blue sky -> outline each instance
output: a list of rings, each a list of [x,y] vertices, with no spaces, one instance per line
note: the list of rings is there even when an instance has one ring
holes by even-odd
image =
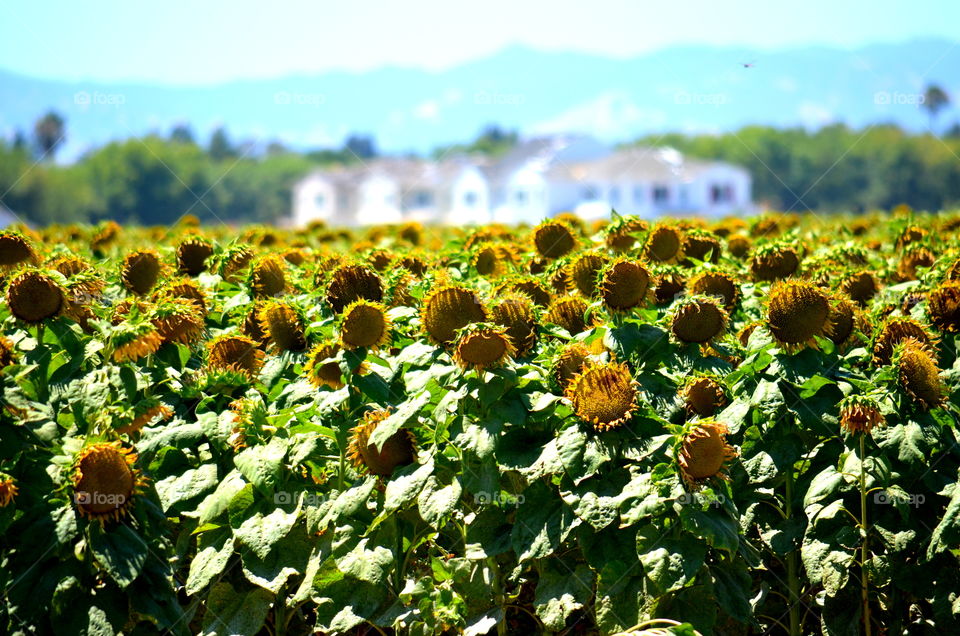
[[[790,46],[824,44],[851,48],[875,42],[897,42],[920,37],[942,37],[960,42],[960,3],[956,0],[808,0],[800,2],[689,0],[648,1],[632,0],[487,0],[483,2],[354,0],[274,1],[252,0],[169,2],[5,0],[0,6],[0,67],[28,75],[55,79],[194,84],[319,72],[333,69],[366,70],[392,65],[440,69],[485,56],[512,44],[547,50],[575,50],[623,58],[677,44],[711,44],[776,49]]]

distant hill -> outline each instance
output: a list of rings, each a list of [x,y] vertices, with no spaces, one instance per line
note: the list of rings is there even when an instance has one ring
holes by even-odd
[[[838,120],[857,127],[874,122],[893,122],[912,130],[924,130],[928,117],[916,103],[927,81],[939,83],[960,103],[960,48],[945,40],[928,39],[849,50],[822,47],[794,48],[773,52],[729,48],[682,46],[628,59],[614,59],[579,53],[545,52],[517,47],[439,73],[391,67],[364,73],[337,72],[198,87],[122,84],[72,83],[35,79],[0,70],[0,134],[11,136],[16,126],[27,130],[44,110],[55,108],[67,117],[69,138],[62,154],[68,159],[109,140],[158,131],[166,135],[174,124],[188,121],[203,142],[218,124],[226,125],[233,139],[280,140],[299,149],[339,145],[350,132],[373,133],[382,151],[423,151],[472,138],[484,124],[495,122],[528,134],[559,131],[588,132],[608,141],[624,141],[643,134],[671,131],[705,132],[731,130],[750,123],[813,127]],[[953,106],[941,114],[941,127],[960,118],[960,108]]]

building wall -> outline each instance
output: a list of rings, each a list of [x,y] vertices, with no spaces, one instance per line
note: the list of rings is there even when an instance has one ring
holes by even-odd
[[[355,220],[355,224],[360,225],[391,223],[399,223],[403,221],[403,216],[400,206],[400,189],[397,181],[385,175],[379,174],[372,174],[360,182],[357,188],[357,206]]]
[[[453,181],[447,193],[444,209],[440,211],[442,218],[437,219],[443,222],[451,224],[483,224],[492,221],[490,194],[490,189],[487,180],[479,170],[473,167],[465,167]]]
[[[320,175],[310,175],[298,183],[294,190],[293,210],[294,224],[298,226],[304,226],[312,221],[319,220],[329,222],[333,220],[336,212],[336,190],[331,182]]]

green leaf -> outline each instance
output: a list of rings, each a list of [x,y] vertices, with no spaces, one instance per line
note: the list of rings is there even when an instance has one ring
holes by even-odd
[[[213,636],[255,636],[260,630],[274,599],[273,595],[266,590],[256,587],[242,593],[238,592],[229,582],[221,582],[212,587],[207,599],[201,634]]]
[[[377,585],[381,584],[392,571],[392,565],[394,561],[393,551],[382,546],[375,545],[368,549],[369,539],[363,538],[355,548],[343,556],[336,559],[337,568],[348,576]]]
[[[295,529],[276,543],[273,549],[266,558],[262,559],[252,552],[242,552],[242,569],[248,581],[277,595],[286,582],[292,577],[296,577],[306,570],[310,554],[311,546],[305,531],[302,526]]]
[[[400,429],[402,428],[428,404],[431,396],[429,391],[423,390],[412,398],[407,400],[397,407],[396,411],[381,422],[370,436],[369,443],[375,446],[378,450],[382,449],[384,443]]]
[[[640,562],[643,566],[645,575],[661,594],[679,589],[692,580],[704,563],[707,547],[701,541],[688,537],[675,538],[664,535],[662,530],[653,526],[645,526],[637,532],[637,548]]]
[[[283,465],[283,461],[287,451],[287,441],[278,437],[273,437],[267,445],[255,446],[245,449],[236,455],[234,462],[236,466],[247,480],[264,493],[268,495],[272,494],[280,478]]]
[[[545,559],[542,564],[534,598],[534,609],[549,631],[559,631],[564,629],[568,617],[575,611],[582,608],[593,595],[594,574],[586,564],[577,564],[572,568],[558,559]]]
[[[927,558],[931,559],[939,552],[955,549],[960,545],[960,488],[954,488],[952,496],[937,526],[933,529],[927,551]]]
[[[397,473],[398,475],[390,480],[386,487],[384,497],[384,512],[391,512],[399,509],[414,499],[426,483],[433,471],[434,467],[432,460],[426,464],[418,466],[416,464],[406,467]]]
[[[202,464],[199,468],[186,470],[182,474],[169,477],[156,482],[156,489],[164,511],[168,513],[178,504],[182,504],[202,495],[216,486],[218,481],[217,466],[213,464]]]
[[[300,514],[302,499],[293,512],[287,513],[279,508],[275,509],[267,515],[258,512],[243,522],[234,534],[240,545],[250,549],[261,559],[266,559],[277,543],[290,532]]]
[[[462,493],[462,488],[458,480],[454,479],[450,485],[441,486],[441,482],[431,475],[424,486],[418,497],[418,508],[422,519],[436,529],[442,528],[455,510]]]
[[[117,584],[123,589],[132,583],[140,573],[148,556],[149,548],[143,540],[133,529],[126,525],[115,525],[103,531],[95,525],[91,525],[89,544],[92,553],[98,563]]]
[[[196,555],[191,561],[187,580],[185,586],[186,594],[193,596],[208,586],[214,578],[221,574],[229,561],[234,549],[234,538],[227,532],[211,533],[200,534],[198,541],[198,549]]]
[[[521,562],[532,559],[545,557],[555,552],[566,535],[581,523],[563,502],[539,482],[524,491],[524,501],[520,505],[515,516],[511,539],[516,556]]]

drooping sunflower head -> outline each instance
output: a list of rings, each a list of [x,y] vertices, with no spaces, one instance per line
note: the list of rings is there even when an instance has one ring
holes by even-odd
[[[263,298],[280,296],[285,292],[287,285],[285,274],[285,261],[280,257],[274,254],[268,254],[255,259],[250,275],[250,285],[254,292],[255,296]]]
[[[855,342],[861,341],[861,334],[868,329],[869,323],[864,314],[855,303],[847,298],[834,293],[831,297],[830,330],[828,335],[833,342],[842,348],[847,348]]]
[[[104,223],[98,227],[96,232],[92,238],[90,244],[91,250],[95,252],[101,252],[112,244],[122,232],[121,226],[116,222],[111,220]]]
[[[671,333],[680,343],[692,343],[704,345],[713,341],[722,336],[726,329],[728,317],[726,312],[720,303],[713,296],[693,295],[676,301],[670,316]]]
[[[155,293],[154,300],[165,297],[186,299],[194,303],[200,313],[205,317],[207,313],[207,302],[206,295],[197,283],[191,279],[180,277],[167,282]]]
[[[31,243],[23,234],[13,231],[0,231],[0,269],[13,267],[37,262],[38,256]]]
[[[885,320],[875,334],[872,342],[873,362],[877,366],[889,364],[892,359],[895,348],[906,339],[913,339],[929,351],[935,351],[937,343],[936,339],[929,333],[925,326],[911,318],[901,317],[890,317]]]
[[[420,316],[424,331],[434,343],[445,346],[453,342],[459,329],[473,323],[486,322],[488,318],[488,311],[477,293],[465,287],[454,285],[441,285],[424,298],[421,307]]]
[[[625,312],[645,305],[652,300],[653,294],[652,276],[649,270],[639,261],[624,258],[620,258],[607,265],[598,275],[597,285],[599,296],[608,310],[616,312]]]
[[[727,311],[731,311],[736,305],[740,296],[739,286],[734,278],[727,272],[715,269],[701,271],[688,282],[688,288],[692,294],[698,294],[717,297],[721,299],[724,307]]]
[[[112,348],[114,361],[119,362],[133,361],[155,353],[163,343],[164,340],[153,323],[139,316],[130,319],[118,321],[111,330],[109,340]]]
[[[550,290],[540,279],[533,276],[524,276],[519,275],[508,277],[495,287],[494,291],[494,295],[500,295],[505,292],[517,292],[522,293],[530,297],[535,304],[542,307],[548,306],[551,299],[551,294]]]
[[[220,273],[224,280],[234,282],[238,280],[240,274],[253,260],[255,256],[254,252],[249,246],[241,244],[233,244],[224,249],[220,257]]]
[[[702,230],[692,230],[685,235],[682,250],[686,263],[693,264],[688,259],[694,259],[701,261],[715,263],[719,260],[722,250],[722,243],[718,237],[708,231]]]
[[[120,277],[123,284],[126,289],[138,295],[147,295],[157,283],[161,273],[161,263],[159,255],[154,249],[139,249],[127,254],[121,265]]]
[[[204,314],[192,300],[184,298],[160,298],[153,307],[151,319],[158,332],[165,342],[178,342],[184,344],[192,344],[200,338],[205,328]]]
[[[941,332],[950,333],[960,333],[960,281],[948,281],[943,282],[928,293],[927,300],[927,309],[930,320]]]
[[[364,265],[346,264],[336,268],[331,275],[326,292],[326,299],[335,313],[339,314],[350,304],[359,299],[363,299],[373,302],[382,302],[384,290],[383,283],[379,275],[372,269]]]
[[[416,305],[416,300],[411,291],[411,287],[415,282],[414,275],[404,268],[398,268],[387,274],[385,285],[385,302],[391,307],[405,306],[412,307]]]
[[[842,429],[852,434],[860,433],[869,434],[875,426],[884,423],[885,419],[880,411],[879,406],[873,398],[863,395],[854,394],[843,399],[839,402],[840,424]]]
[[[839,289],[844,293],[852,300],[864,307],[879,292],[880,286],[875,276],[869,270],[859,270],[845,276],[840,282]]]
[[[537,320],[534,311],[534,304],[530,297],[520,292],[515,291],[498,294],[497,299],[492,305],[490,311],[491,320],[500,326],[504,327],[517,356],[521,356],[532,349],[536,341],[536,332]]]
[[[471,266],[482,276],[492,278],[496,278],[506,273],[509,267],[509,260],[503,249],[497,244],[489,243],[482,243],[475,248],[470,258]]]
[[[376,349],[389,343],[391,334],[392,324],[386,312],[386,307],[380,303],[359,299],[347,306],[341,315],[339,327],[339,336],[341,345],[347,349],[362,347]]]
[[[235,371],[240,372],[252,378],[258,375],[263,363],[264,357],[263,351],[259,349],[257,342],[250,338],[240,335],[222,335],[212,339],[208,345],[208,364],[213,370]]]
[[[72,474],[74,500],[77,510],[80,515],[104,525],[110,520],[117,521],[128,514],[134,503],[135,496],[141,492],[146,482],[141,472],[136,466],[137,455],[132,449],[123,447],[120,442],[100,442],[86,445],[75,457]]]
[[[0,370],[17,362],[18,357],[15,346],[12,341],[3,336],[0,336]]]
[[[416,443],[412,432],[404,428],[399,429],[385,441],[379,449],[376,444],[370,443],[370,437],[377,428],[392,412],[388,409],[378,409],[367,412],[357,426],[352,429],[347,454],[356,469],[379,477],[389,477],[396,468],[412,464],[416,459]]]
[[[8,506],[12,502],[19,492],[16,482],[12,477],[4,473],[0,473],[0,508]]]
[[[553,259],[561,257],[573,251],[577,244],[577,239],[570,226],[565,223],[554,220],[545,220],[533,229],[533,241],[537,253],[544,258]]]
[[[682,386],[681,395],[687,412],[698,416],[702,418],[711,417],[727,403],[726,393],[722,384],[712,377],[700,375],[689,378]]]
[[[765,322],[759,321],[751,321],[741,327],[736,336],[738,341],[742,347],[746,348],[751,337],[758,327],[763,327]]]
[[[211,242],[199,236],[191,236],[182,241],[176,250],[177,262],[179,271],[190,276],[196,276],[207,269],[207,259],[215,252]]]
[[[629,422],[638,406],[638,389],[628,367],[622,363],[586,364],[581,371],[567,384],[565,395],[570,401],[578,417],[593,424],[597,431],[612,430]]]
[[[934,408],[944,403],[946,391],[936,359],[926,344],[912,338],[906,338],[898,343],[894,352],[893,363],[897,368],[901,387],[924,409]]]
[[[571,380],[579,374],[587,363],[591,355],[591,350],[581,342],[570,342],[565,345],[553,359],[550,370],[552,378],[561,389],[565,390]]]
[[[107,416],[112,422],[114,427],[118,433],[131,435],[138,432],[146,426],[158,421],[170,418],[174,414],[172,409],[155,398],[149,398],[142,401],[134,408],[126,410],[126,418],[121,418],[119,422],[114,419],[112,413]]]
[[[26,323],[36,324],[59,315],[67,309],[68,303],[62,275],[58,273],[29,267],[15,276],[9,281],[6,292],[6,301],[13,316]]]
[[[270,300],[265,303],[261,309],[258,317],[262,330],[276,351],[301,351],[305,349],[307,344],[305,334],[305,320],[299,308],[292,304],[276,300]]]
[[[611,250],[618,253],[626,252],[632,249],[639,243],[641,239],[640,235],[648,229],[648,224],[644,221],[636,217],[621,217],[608,224],[604,230],[605,237],[604,238],[606,246]]]
[[[776,284],[770,291],[766,313],[767,326],[777,342],[789,350],[799,349],[813,342],[816,336],[829,335],[831,331],[831,310],[829,297],[826,291],[806,280],[788,280]]]
[[[595,298],[597,291],[597,278],[600,271],[608,261],[608,258],[599,252],[585,251],[574,257],[567,266],[567,276],[581,295],[587,298]]]
[[[726,473],[728,462],[737,456],[737,450],[726,442],[727,426],[713,419],[704,419],[694,422],[683,436],[678,449],[677,458],[682,479],[690,489],[696,489],[708,481],[715,479],[729,479]]]
[[[462,329],[456,341],[456,345],[453,352],[453,359],[461,368],[483,370],[501,365],[515,354],[516,350],[512,344],[505,328],[499,325],[484,323],[476,323]]]
[[[644,249],[647,256],[650,260],[665,263],[673,263],[681,259],[683,254],[684,235],[680,228],[665,224],[657,224],[650,232],[647,237]]]
[[[331,339],[318,344],[311,349],[307,356],[307,361],[304,366],[304,373],[309,381],[317,387],[327,386],[335,390],[345,386],[342,371],[338,363],[333,360],[338,354],[340,350],[339,345]]]
[[[564,328],[571,335],[576,335],[596,325],[596,316],[592,317],[589,322],[585,316],[589,305],[580,296],[560,296],[553,300],[543,318],[545,322],[552,323]]]
[[[761,247],[756,250],[750,263],[750,267],[753,278],[758,281],[770,282],[784,279],[796,273],[800,264],[800,257],[795,248],[789,244],[781,243],[776,243]]]
[[[742,234],[735,234],[727,237],[727,249],[731,255],[738,259],[745,257],[749,252],[752,247],[752,243],[748,237]]]
[[[903,230],[898,237],[895,246],[899,250],[913,243],[920,241],[926,237],[928,233],[927,230],[916,225],[909,225],[903,229]]]
[[[936,257],[930,249],[921,244],[907,247],[897,266],[896,278],[900,281],[909,281],[919,279],[921,267],[925,269],[933,266],[936,261]]]

